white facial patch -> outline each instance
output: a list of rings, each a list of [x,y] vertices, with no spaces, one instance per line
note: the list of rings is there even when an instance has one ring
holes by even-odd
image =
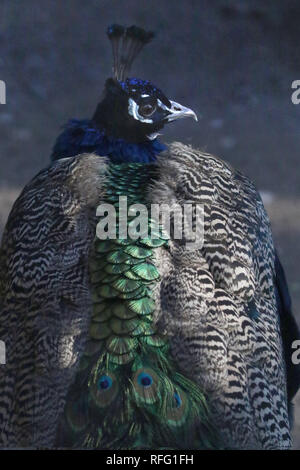
[[[166,111],[170,112],[170,108],[169,108],[160,101],[162,100],[157,99],[157,103],[160,108]]]
[[[154,140],[159,136],[163,134],[159,133],[153,133],[149,135],[147,135],[147,138],[150,140]]]
[[[138,109],[138,104],[131,98],[129,98],[128,105],[128,111],[129,113],[134,119],[144,123],[148,123],[150,124],[154,122],[150,119],[145,118],[139,114]]]

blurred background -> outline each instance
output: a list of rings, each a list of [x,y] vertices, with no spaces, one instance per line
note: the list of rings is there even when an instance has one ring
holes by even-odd
[[[276,245],[286,272],[293,300],[295,313],[300,323],[300,172],[299,159],[300,137],[300,105],[293,105],[291,99],[291,82],[300,79],[299,29],[300,19],[300,2],[296,0],[167,0],[68,0],[38,1],[0,0],[0,79],[6,81],[7,103],[0,106],[0,235],[12,205],[22,188],[38,171],[49,163],[49,153],[62,125],[71,117],[90,118],[101,95],[105,79],[110,76],[112,62],[110,46],[104,32],[109,23],[135,24],[155,31],[157,35],[151,46],[146,48],[134,66],[133,75],[153,81],[172,99],[192,108],[201,118],[197,124],[189,119],[164,128],[164,141],[180,140],[222,157],[251,177],[261,193],[272,223]],[[294,448],[300,449],[300,397],[298,393],[294,433]]]

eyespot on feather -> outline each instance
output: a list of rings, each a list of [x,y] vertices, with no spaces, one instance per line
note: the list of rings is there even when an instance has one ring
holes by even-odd
[[[180,426],[184,424],[188,415],[189,406],[188,405],[188,399],[185,393],[181,390],[177,389],[174,393],[170,404],[167,409],[166,415],[167,423],[171,426]]]
[[[158,384],[159,380],[157,374],[151,369],[141,368],[136,371],[133,377],[133,384],[135,395],[137,401],[142,403],[151,404],[155,403],[158,399]]]
[[[94,403],[98,407],[103,408],[107,406],[112,403],[119,391],[119,386],[115,376],[112,372],[107,372],[102,374],[95,378],[91,386],[91,397]]]

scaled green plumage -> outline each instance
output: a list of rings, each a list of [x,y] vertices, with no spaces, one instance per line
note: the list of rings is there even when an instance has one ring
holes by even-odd
[[[93,311],[89,332],[89,337],[75,382],[68,395],[64,418],[59,432],[66,446],[107,449],[157,449],[161,448],[186,449],[214,448],[218,445],[215,433],[209,425],[209,415],[204,395],[196,384],[179,373],[170,356],[167,339],[160,335],[153,324],[153,314],[156,307],[151,292],[160,275],[155,265],[154,249],[167,244],[166,237],[156,229],[157,238],[101,240],[96,237],[90,263],[90,277],[92,285]],[[105,202],[113,204],[118,211],[118,199],[120,195],[128,197],[128,206],[134,203],[145,203],[145,189],[155,171],[155,166],[139,164],[122,164],[109,166]],[[128,216],[128,225],[134,219]],[[153,223],[149,217],[148,228]]]

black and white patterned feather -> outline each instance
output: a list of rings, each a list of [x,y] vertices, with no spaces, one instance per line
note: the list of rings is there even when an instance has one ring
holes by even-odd
[[[298,379],[285,360],[287,347],[283,343],[278,294],[283,298],[285,283],[276,278],[275,254],[269,221],[258,193],[250,180],[220,159],[175,142],[158,159],[157,179],[149,182],[148,202],[184,205],[187,201],[204,205],[204,245],[193,252],[186,249],[185,240],[170,240],[168,247],[157,248],[155,262],[162,278],[155,289],[156,312],[155,321],[158,329],[168,337],[177,367],[201,386],[206,393],[215,423],[222,432],[225,446],[230,448],[287,449],[291,446],[286,371],[295,378],[289,396],[294,395],[299,385]],[[95,209],[104,196],[106,158],[89,155],[60,160],[39,174],[27,185],[15,204],[9,218],[2,241],[1,293],[2,297],[0,336],[7,343],[7,365],[0,368],[0,441],[2,446],[53,446],[59,416],[63,409],[68,388],[73,379],[86,339],[91,303],[87,266],[87,258],[95,232]]]

